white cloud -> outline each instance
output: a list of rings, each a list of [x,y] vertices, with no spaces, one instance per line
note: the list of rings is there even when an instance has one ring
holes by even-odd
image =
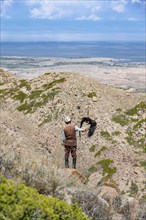
[[[2,8],[1,13],[3,17],[9,17],[8,11],[7,11],[13,3],[22,2],[20,3],[25,4],[30,12],[30,16],[33,18],[40,19],[49,19],[53,20],[58,19],[63,19],[63,18],[67,19],[82,20],[86,20],[97,21],[101,20],[101,16],[105,17],[109,17],[107,18],[110,19],[112,18],[107,15],[112,13],[110,12],[122,13],[126,12],[127,7],[131,4],[137,3],[140,4],[144,4],[145,0],[91,0],[40,0],[0,0],[1,1],[2,1]],[[15,10],[14,6],[11,10]]]
[[[124,6],[121,4],[115,6],[114,5],[113,10],[119,12],[120,13],[124,11]]]
[[[42,1],[44,0],[41,1],[39,6],[32,9],[31,12],[31,16],[35,18],[50,19],[60,19],[66,17],[67,17],[72,13],[71,9],[68,8],[67,10],[66,5],[64,5],[64,2],[59,2],[61,1],[56,2],[50,1]],[[35,0],[34,1],[35,3]]]
[[[119,13],[121,13],[125,11],[125,8],[128,3],[128,1],[126,0],[120,0],[113,2],[113,10]]]
[[[10,16],[6,14],[8,8],[13,4],[13,0],[4,0],[2,1],[1,2],[1,7],[0,14],[1,12],[0,16],[3,17],[10,18]]]
[[[98,21],[102,19],[98,16],[94,14],[90,14],[92,15],[86,16],[77,17],[76,20],[87,20]]]
[[[74,19],[84,17],[89,20],[99,20],[99,17],[97,16],[97,12],[101,10],[101,1],[73,1],[69,0],[63,1],[60,0],[56,1],[50,1],[42,0],[38,2],[37,0],[32,0],[29,2],[26,3],[31,7],[31,16],[35,18],[48,19],[55,19],[68,18],[72,18]]]

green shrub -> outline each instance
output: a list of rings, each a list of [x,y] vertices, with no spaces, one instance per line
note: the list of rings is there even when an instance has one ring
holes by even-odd
[[[142,167],[143,165],[146,171],[146,161],[141,161],[140,163]]]
[[[129,120],[128,119],[124,114],[119,114],[121,115],[116,115],[112,117],[112,120],[116,123],[118,123],[122,126],[128,125],[129,124]]]
[[[121,134],[121,132],[120,131],[116,131],[111,133],[113,134],[111,135],[117,136]]]
[[[46,91],[47,90],[51,88],[55,85],[59,83],[62,83],[66,81],[66,79],[64,78],[59,78],[61,79],[57,79],[51,82],[52,83],[44,84],[43,87]]]
[[[130,192],[131,196],[134,195],[136,195],[138,192],[138,186],[136,185],[137,184],[132,181],[131,183]]]
[[[89,149],[90,152],[94,152],[96,147],[96,145],[92,145]]]
[[[44,90],[34,90],[34,92],[33,90],[29,96],[29,99],[34,99],[39,98],[39,97],[43,91]]]
[[[27,94],[21,91],[18,91],[17,94],[16,94],[12,97],[16,100],[19,100],[21,104],[28,96]]]
[[[141,201],[145,201],[146,203],[146,195],[143,195],[140,199]]]
[[[76,204],[70,205],[65,202],[53,197],[48,197],[44,195],[39,194],[35,189],[28,187],[23,184],[20,184],[4,178],[1,178],[0,183],[0,219],[3,220],[22,220],[20,219],[29,220],[45,220],[43,219],[52,220],[89,220],[89,219],[81,210]]]
[[[0,89],[0,98],[4,98],[7,94],[8,93],[8,89]]]
[[[87,96],[90,98],[94,98],[92,97],[96,96],[96,94],[93,90],[92,92],[89,92]]]
[[[42,90],[37,90],[32,92],[29,97],[29,101],[28,99],[27,102],[23,103],[19,106],[17,108],[18,111],[22,111],[26,114],[28,113],[32,113],[36,111],[37,109],[38,108],[39,108],[47,104],[48,100],[53,100],[56,95],[61,91],[57,89],[59,88],[54,88],[53,90],[46,94],[43,94],[39,97],[37,97],[41,94]],[[36,98],[42,98],[38,100]]]
[[[122,112],[122,110],[123,109],[119,108],[115,110],[118,112]]]
[[[104,151],[108,148],[104,146],[97,152],[96,153],[94,156],[95,157],[100,156],[103,150]]]
[[[16,87],[8,89],[1,89],[0,92],[0,98],[2,98],[6,96],[10,96],[15,95],[15,94],[18,90],[18,88]]]
[[[28,89],[26,90],[31,90],[31,88],[30,83],[26,80],[23,79],[21,80],[20,81],[19,87],[21,88],[26,87]]]
[[[15,108],[19,111],[23,111],[25,114],[34,112],[39,108],[47,104],[49,100],[53,100],[56,95],[60,92],[60,88],[57,87],[53,88],[52,87],[59,83],[61,83],[65,81],[65,78],[61,78],[53,81],[48,84],[43,85],[43,86],[38,89],[31,91],[31,86],[29,82],[25,80],[21,80],[19,81],[19,85],[15,85],[17,86],[9,89],[1,89],[0,92],[0,98],[4,98],[4,97],[9,95],[12,98],[19,101],[21,104]],[[19,89],[24,88],[22,87],[26,87],[27,90],[29,90],[29,95],[28,95]],[[46,91],[46,90],[50,90],[51,91]]]
[[[25,114],[29,113],[33,113],[34,111],[33,112],[33,107],[35,104],[35,102],[32,102],[28,103],[26,102],[17,107],[17,110],[20,111],[24,111]]]
[[[110,165],[115,161],[108,159],[104,159],[106,160],[102,160],[96,163],[96,164],[101,166],[102,168],[103,177],[104,176],[106,177],[104,179],[106,180],[112,177],[113,175],[117,170],[117,168],[115,167],[111,168]]]
[[[112,141],[113,140],[109,132],[107,131],[101,131],[100,133],[102,137],[103,137],[107,140]]]
[[[89,173],[92,173],[97,172],[98,168],[97,170],[97,166],[96,168],[93,164],[88,170]]]
[[[126,110],[126,114],[131,116],[136,115],[138,115],[138,113],[141,109],[142,110],[146,109],[146,104],[143,102],[140,103],[134,107],[127,111]]]
[[[145,136],[142,137],[138,139],[136,139],[135,134],[135,132],[134,132],[131,130],[127,132],[128,136],[124,138],[127,140],[128,144],[133,146],[137,148],[138,148],[138,147],[143,149],[144,152],[146,152],[146,149]]]
[[[134,125],[133,129],[140,129],[138,128],[142,127],[142,125],[145,125],[146,121],[146,119],[143,119],[139,121]]]

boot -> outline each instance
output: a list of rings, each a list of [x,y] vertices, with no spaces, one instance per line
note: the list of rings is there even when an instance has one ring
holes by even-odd
[[[65,168],[69,168],[69,163],[68,158],[65,158]]]
[[[72,168],[75,169],[76,169],[76,158],[73,158],[72,163]]]

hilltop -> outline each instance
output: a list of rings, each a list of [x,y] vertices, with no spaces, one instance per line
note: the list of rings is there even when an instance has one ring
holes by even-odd
[[[144,93],[133,93],[129,91],[99,83],[91,78],[72,73],[62,72],[61,73],[51,72],[30,80],[26,80],[16,77],[5,71],[1,70],[1,148],[2,152],[16,151],[26,161],[32,160],[36,162],[41,161],[46,164],[49,161],[60,169],[64,169],[64,151],[61,134],[64,124],[64,116],[68,115],[71,116],[73,123],[79,126],[82,117],[88,116],[97,122],[97,127],[93,136],[88,138],[86,133],[81,135],[81,139],[77,134],[78,141],[77,158],[77,170],[86,180],[86,186],[93,190],[99,190],[101,186],[106,185],[117,190],[118,195],[132,196],[138,200],[145,198],[145,168],[146,164],[145,159],[146,153],[145,130],[146,106]],[[104,197],[101,190],[100,196]]]

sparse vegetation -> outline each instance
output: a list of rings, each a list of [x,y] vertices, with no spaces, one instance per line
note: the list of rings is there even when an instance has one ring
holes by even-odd
[[[142,102],[140,103],[134,107],[130,109],[127,111],[126,110],[126,115],[133,116],[134,115],[138,115],[139,113],[139,111],[143,111],[146,110],[146,103]]]
[[[117,136],[121,134],[121,132],[120,131],[116,131],[111,133],[113,134],[111,135]]]
[[[145,202],[146,200],[146,195],[143,195],[140,200]]]
[[[29,162],[24,162],[20,156],[17,152],[13,150],[12,152],[1,152],[0,157],[0,177],[3,176],[14,179],[16,181],[18,181],[25,184],[26,185],[37,189],[39,193],[48,194],[53,196],[57,196],[60,190],[71,187],[77,185],[76,180],[75,178],[69,177],[69,175],[62,170],[59,170],[54,164],[52,167],[52,164],[48,162],[47,166],[43,164],[43,161],[41,162],[36,163],[36,162],[30,160]]]
[[[26,114],[28,113],[32,113],[36,111],[38,107],[39,108],[47,104],[48,100],[53,100],[54,98],[60,91],[61,90],[55,88],[53,89],[51,91],[46,94],[42,94],[42,92],[43,91],[39,90],[36,91],[32,93],[34,94],[30,94],[29,99],[31,96],[31,99],[29,100],[33,100],[32,101],[26,100],[28,101],[19,106],[17,108],[18,111],[22,111]],[[38,96],[39,93],[39,98]]]
[[[4,98],[7,93],[8,90],[6,89],[0,89],[0,98]]]
[[[16,100],[17,100],[21,103],[29,96],[27,94],[21,91],[18,91],[17,94],[16,94],[12,97]]]
[[[97,170],[97,166],[96,168],[93,164],[88,170],[88,171],[90,174],[96,172],[97,172],[98,168]]]
[[[137,138],[135,134],[135,132],[134,132],[131,130],[127,132],[128,136],[125,138],[129,144],[130,145],[134,146],[135,148],[139,148],[143,149],[144,152],[146,152],[146,146],[145,137],[143,137]]]
[[[144,167],[146,171],[146,161],[142,161],[141,160],[140,165]]]
[[[34,112],[39,108],[45,105],[48,101],[49,100],[53,100],[56,95],[60,92],[60,88],[56,87],[57,88],[52,88],[56,85],[60,83],[62,83],[66,80],[63,76],[63,78],[57,79],[47,84],[44,84],[41,88],[34,90],[31,91],[31,87],[30,83],[26,80],[20,80],[20,83],[14,87],[9,89],[1,89],[0,92],[0,97],[2,98],[8,95],[15,100],[17,100],[22,104],[16,107],[18,111],[23,111],[25,114]],[[24,93],[21,89],[21,88],[26,87],[27,91],[28,89],[29,94]],[[47,92],[45,92],[49,90],[51,91]]]
[[[107,150],[107,147],[104,146],[97,152],[96,153],[94,156],[95,157],[100,156],[103,151]]]
[[[135,182],[132,181],[131,184],[130,188],[130,192],[131,196],[136,195],[138,192],[138,187]]]
[[[53,74],[51,73],[53,72],[48,72],[44,74],[45,76]]]
[[[113,140],[109,132],[107,131],[101,131],[100,133],[102,137],[103,137],[107,140],[112,141]]]
[[[34,90],[30,93],[29,97],[30,101],[32,99],[40,98],[38,97],[42,94],[43,90]]]
[[[116,115],[112,117],[112,120],[116,123],[120,124],[122,126],[128,125],[129,124],[129,120],[128,119],[124,114],[119,114],[121,115]]]
[[[51,82],[52,83],[44,84],[43,87],[46,91],[47,90],[51,89],[53,86],[59,83],[61,83],[65,82],[66,79],[63,77],[64,78],[57,79]]]
[[[117,168],[115,167],[111,168],[110,166],[113,162],[114,164],[114,161],[109,159],[104,159],[106,160],[102,160],[96,163],[96,164],[101,166],[104,178],[102,179],[106,180],[112,178],[113,174],[117,171]]]
[[[93,90],[92,92],[89,92],[87,96],[89,97],[87,98],[92,98],[97,95],[96,94]]]
[[[90,152],[95,152],[96,145],[92,145],[89,149]]]
[[[46,123],[50,123],[52,120],[52,115],[48,114],[45,118],[39,125],[39,127]]]
[[[123,109],[119,108],[115,110],[118,112],[122,112],[122,110]]]
[[[133,127],[134,130],[138,129],[142,127],[142,125],[145,125],[146,121],[146,119],[141,119],[143,120],[139,120]]]
[[[26,88],[29,92],[31,89],[30,83],[26,80],[22,79],[21,81],[20,79],[20,83],[18,87],[21,88],[26,87]]]
[[[0,82],[0,86],[4,85],[6,83],[4,82]]]

